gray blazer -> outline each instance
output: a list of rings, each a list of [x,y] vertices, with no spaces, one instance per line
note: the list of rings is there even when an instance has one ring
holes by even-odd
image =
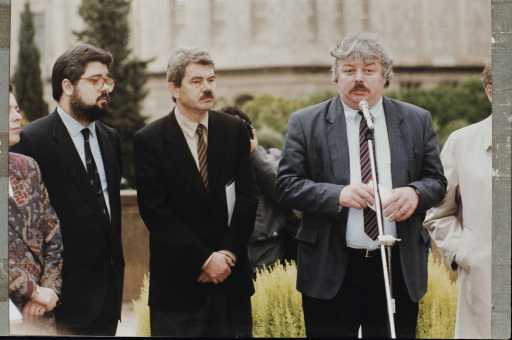
[[[338,209],[339,195],[344,186],[350,183],[349,153],[344,112],[339,96],[294,113],[289,120],[288,133],[278,171],[277,190],[282,203],[293,209],[301,210],[304,214],[297,236],[298,242],[298,266],[297,289],[308,296],[321,299],[331,299],[336,295],[344,279],[348,259],[345,238],[348,208]],[[383,102],[390,145],[392,180],[393,187],[414,186],[420,192],[420,201],[415,213],[407,220],[397,224],[397,235],[403,242],[399,242],[402,270],[409,294],[413,301],[418,301],[427,290],[427,261],[430,237],[422,225],[426,210],[443,200],[446,190],[446,181],[439,155],[439,148],[429,112],[413,105],[384,97]]]

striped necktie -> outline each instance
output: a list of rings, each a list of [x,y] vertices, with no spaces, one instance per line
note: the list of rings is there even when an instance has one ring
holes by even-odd
[[[371,168],[368,145],[366,136],[369,130],[365,119],[363,116],[361,111],[358,112],[361,117],[359,132],[360,160],[361,172],[361,181],[364,183],[368,183],[372,179]],[[377,217],[375,212],[370,208],[365,208],[363,212],[364,218],[364,231],[372,240],[376,240],[378,233]]]
[[[198,158],[199,170],[205,189],[208,190],[208,181],[207,158],[207,147],[206,143],[204,139],[204,132],[206,129],[205,125],[199,124],[197,128],[196,133],[198,137],[197,148]]]

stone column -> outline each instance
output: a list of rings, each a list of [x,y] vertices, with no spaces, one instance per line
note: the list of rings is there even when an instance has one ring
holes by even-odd
[[[0,111],[2,114],[0,116],[0,336],[5,336],[9,335],[8,310],[8,268],[7,264],[8,248],[7,218],[8,212],[7,204],[8,190],[8,108],[9,60],[10,30],[10,0],[0,0],[0,100],[1,106]]]
[[[493,101],[492,105],[493,117],[493,202],[493,214],[492,218],[493,232],[492,261],[492,301],[491,334],[492,338],[511,338],[511,332],[511,150],[512,114],[512,70],[510,66],[512,59],[512,0],[493,0],[491,4],[492,8],[492,23],[493,41],[492,45],[493,69]]]

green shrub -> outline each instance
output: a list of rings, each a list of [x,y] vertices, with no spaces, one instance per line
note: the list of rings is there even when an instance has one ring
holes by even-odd
[[[305,331],[304,321],[301,304],[301,295],[295,288],[296,277],[297,271],[294,263],[288,263],[284,265],[277,264],[258,271],[255,283],[255,293],[252,297],[253,327],[253,335],[256,337],[305,337]]]
[[[472,77],[457,85],[440,85],[432,89],[408,89],[386,92],[388,96],[420,106],[431,111],[435,129],[439,136],[439,141],[442,145],[451,132],[466,125],[474,123],[483,119],[491,112],[491,106],[486,97],[480,80]],[[263,95],[257,96],[251,100],[249,96],[245,98],[242,110],[248,114],[259,134],[262,129],[266,127],[284,135],[290,114],[308,106],[319,103],[336,95],[335,91],[327,91],[315,93],[305,98],[293,99]]]
[[[258,271],[255,283],[255,293],[252,297],[253,337],[305,337],[305,330],[300,293],[295,288],[297,271],[294,262],[283,264],[277,264]],[[428,290],[421,302],[420,306],[417,335],[420,338],[452,338],[454,330],[457,289],[455,284],[451,283],[446,269],[441,262],[437,261],[431,256],[429,260],[429,273]],[[148,280],[145,276],[141,296],[133,302],[137,320],[137,336],[149,336],[149,313],[147,305],[147,292]]]

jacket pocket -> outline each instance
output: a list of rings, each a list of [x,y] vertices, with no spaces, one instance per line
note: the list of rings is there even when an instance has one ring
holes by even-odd
[[[300,227],[298,231],[296,237],[297,240],[303,242],[313,245],[317,243],[318,235],[318,229]]]

